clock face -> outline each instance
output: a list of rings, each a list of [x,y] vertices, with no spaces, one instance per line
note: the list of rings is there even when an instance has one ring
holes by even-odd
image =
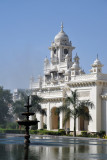
[[[66,49],[64,49],[64,54],[68,54],[68,50]]]

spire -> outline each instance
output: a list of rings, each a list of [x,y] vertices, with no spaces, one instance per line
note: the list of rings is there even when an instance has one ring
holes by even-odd
[[[77,52],[74,58],[74,62],[79,62],[79,58],[77,54]]]
[[[98,53],[97,55],[97,60],[98,58]]]
[[[61,29],[62,33],[63,31],[64,26],[63,28],[63,22],[61,22]]]

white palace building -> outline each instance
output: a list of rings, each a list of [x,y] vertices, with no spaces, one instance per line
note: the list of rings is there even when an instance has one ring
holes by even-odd
[[[93,102],[94,104],[94,108],[89,110],[90,113],[92,117],[92,121],[89,122],[85,120],[81,117],[77,119],[77,126],[76,130],[79,131],[86,130],[92,132],[97,132],[101,130],[105,130],[107,135],[107,74],[103,74],[102,72],[102,68],[103,66],[98,58],[97,56],[97,58],[91,66],[92,66],[89,74],[85,74],[84,70],[81,69],[79,65],[79,58],[77,54],[76,55],[72,60],[72,52],[75,48],[74,46],[73,48],[71,41],[69,41],[69,37],[68,36],[63,30],[63,25],[61,25],[61,31],[55,36],[54,40],[49,48],[50,52],[50,61],[46,58],[45,57],[44,64],[44,73],[43,77],[39,77],[38,83],[37,81],[36,83],[34,79],[32,76],[30,83],[30,89],[33,90],[33,93],[38,95],[43,98],[44,98],[44,102],[41,104],[42,108],[46,110],[47,116],[43,116],[39,114],[37,114],[37,118],[40,122],[38,124],[38,129],[42,129],[44,124],[48,125],[47,126],[47,130],[57,130],[58,128],[62,129],[62,128],[66,129],[69,128],[71,132],[72,130],[73,132],[73,120],[71,117],[64,127],[63,124],[64,113],[60,113],[59,117],[55,113],[56,108],[62,105],[63,101],[63,98],[71,94],[71,90],[77,90],[78,94],[80,100],[89,100]]]

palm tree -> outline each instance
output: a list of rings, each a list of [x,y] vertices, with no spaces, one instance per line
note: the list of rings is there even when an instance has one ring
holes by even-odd
[[[65,114],[64,121],[63,120],[63,125],[68,121],[71,116],[74,120],[74,137],[76,137],[76,119],[81,116],[85,119],[90,121],[91,119],[92,121],[92,118],[89,112],[87,112],[87,108],[86,107],[94,108],[92,107],[94,106],[93,103],[89,100],[80,101],[78,98],[78,95],[77,90],[71,91],[72,94],[71,97],[64,98],[63,104],[62,106],[58,108],[58,112],[62,112],[62,110]]]
[[[20,99],[14,102],[13,105],[13,114],[15,114],[17,118],[22,119],[25,117],[21,115],[21,112],[25,112],[26,110],[24,106],[26,102],[27,103],[28,96],[27,96],[26,92],[22,91],[20,91],[19,95],[20,93]],[[31,102],[32,106],[30,110],[31,111],[37,113],[38,112],[43,115],[46,115],[46,113],[44,109],[42,109],[40,103],[44,100],[42,98],[36,95],[32,95],[31,98]]]
[[[36,113],[38,112],[43,115],[46,115],[46,111],[45,110],[41,108],[41,103],[43,102],[43,98],[40,97],[36,95],[32,95],[31,98],[31,102],[32,106],[31,110]]]

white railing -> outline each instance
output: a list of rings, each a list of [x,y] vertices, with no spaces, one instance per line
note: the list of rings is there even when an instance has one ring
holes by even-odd
[[[71,77],[71,81],[74,80],[75,81],[79,81],[92,80],[97,80],[97,75],[95,74],[91,74],[87,75],[80,75],[73,77]]]
[[[107,74],[101,74],[99,75],[98,76],[98,80],[107,80]]]
[[[55,92],[43,92],[39,95],[44,98],[44,97],[47,98],[59,98],[63,97],[63,93],[61,92],[57,92],[59,91]]]
[[[80,75],[72,77],[71,76],[71,81],[85,81],[98,80],[107,80],[107,74],[87,74],[85,75]]]
[[[40,88],[40,84],[41,83],[35,82],[31,84],[31,88],[36,89],[36,88]]]

